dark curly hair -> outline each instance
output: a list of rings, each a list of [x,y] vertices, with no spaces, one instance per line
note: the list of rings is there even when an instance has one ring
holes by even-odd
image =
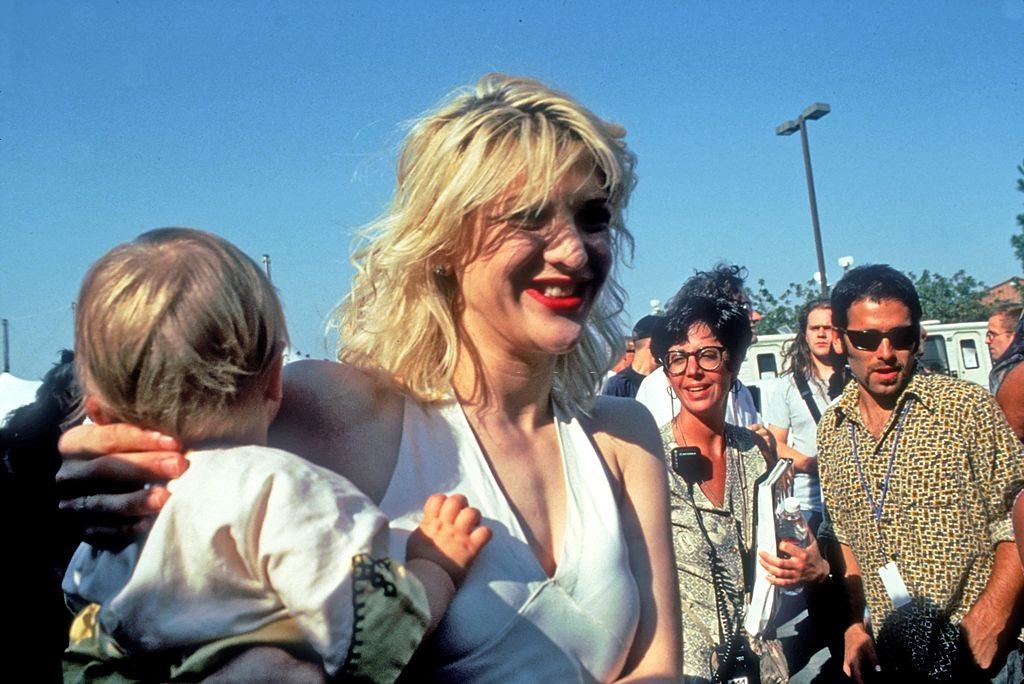
[[[916,288],[907,276],[888,265],[877,264],[859,266],[849,271],[834,287],[831,294],[833,325],[843,329],[847,328],[849,308],[856,302],[863,299],[878,301],[889,299],[903,303],[910,311],[912,324],[919,327],[922,316],[922,308]]]
[[[668,350],[674,344],[686,341],[691,328],[698,324],[705,324],[728,352],[727,366],[732,373],[737,372],[751,343],[752,335],[747,312],[740,304],[730,298],[699,295],[673,298],[665,315],[664,323],[656,332],[652,340],[652,353],[662,365]]]
[[[688,297],[699,296],[728,298],[738,302],[746,302],[748,298],[745,287],[745,280],[747,276],[747,269],[742,266],[725,262],[719,262],[707,271],[695,271],[694,275],[687,279],[668,304],[669,309],[673,308],[677,302]]]

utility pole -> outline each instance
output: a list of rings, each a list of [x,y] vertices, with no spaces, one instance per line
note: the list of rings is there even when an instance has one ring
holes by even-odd
[[[3,358],[3,373],[10,373],[9,346],[9,335],[8,331],[9,327],[9,321],[5,317],[2,321]]]
[[[265,271],[267,277],[272,283],[271,270],[271,260],[270,255],[266,253],[262,255],[262,261]]]
[[[814,103],[806,108],[796,120],[787,121],[776,127],[776,135],[787,136],[799,131],[801,137],[806,180],[807,184],[812,222],[813,234],[820,277],[819,283],[822,296],[828,296],[828,288],[816,199],[806,126],[806,120],[818,120],[830,112],[830,106],[825,103]]]

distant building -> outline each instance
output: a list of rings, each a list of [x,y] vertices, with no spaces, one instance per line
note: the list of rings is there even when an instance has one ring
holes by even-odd
[[[987,293],[983,297],[981,301],[987,306],[991,306],[1003,303],[1020,303],[1022,300],[1022,287],[1024,287],[1024,280],[1019,277],[1011,277],[1011,278],[996,285],[988,289]]]

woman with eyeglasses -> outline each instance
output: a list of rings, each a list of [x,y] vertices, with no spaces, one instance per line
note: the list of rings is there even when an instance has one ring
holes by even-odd
[[[723,681],[743,675],[742,667],[758,669],[758,663],[739,660],[749,655],[741,629],[745,588],[751,569],[745,570],[752,549],[754,482],[766,469],[767,442],[748,429],[725,423],[726,400],[752,336],[746,311],[734,301],[700,296],[676,299],[666,313],[664,325],[653,341],[654,354],[662,363],[680,409],[676,417],[662,428],[662,438],[669,467],[671,516],[685,638],[683,673],[691,682]]]

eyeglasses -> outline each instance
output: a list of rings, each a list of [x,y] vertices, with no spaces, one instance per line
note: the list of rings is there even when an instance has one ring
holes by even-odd
[[[704,346],[692,352],[677,350],[669,351],[666,356],[664,365],[666,374],[670,376],[677,376],[685,374],[690,356],[695,357],[698,367],[705,371],[716,371],[722,366],[725,356],[726,348],[719,346]]]
[[[877,350],[883,339],[888,339],[894,350],[910,350],[919,342],[920,334],[918,326],[914,325],[893,328],[888,331],[870,330],[850,330],[838,328],[849,340],[852,346],[858,350],[869,351]]]
[[[996,337],[1006,335],[1012,335],[1013,331],[1000,332],[996,332],[991,330],[986,330],[985,337],[986,341],[993,339]]]

